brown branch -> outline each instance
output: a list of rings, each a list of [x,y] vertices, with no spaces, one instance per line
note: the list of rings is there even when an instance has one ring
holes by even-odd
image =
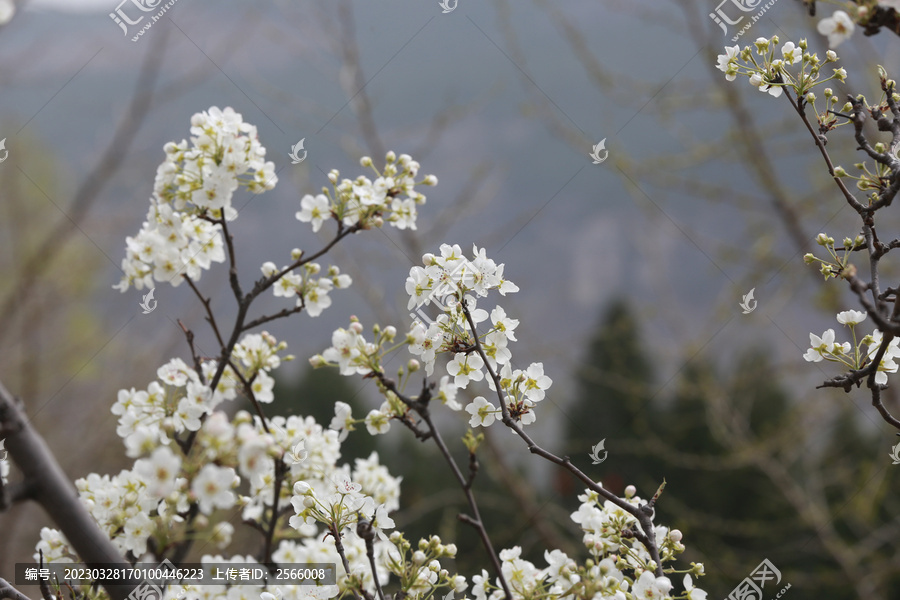
[[[25,600],[30,600],[29,598],[14,588],[9,582],[2,578],[0,578],[0,599]]]
[[[69,542],[74,551],[88,567],[110,567],[127,568],[131,566],[121,555],[98,525],[82,503],[75,488],[58,463],[42,437],[31,425],[20,404],[0,382],[0,431],[6,439],[9,454],[24,475],[32,491],[32,498],[41,505]],[[124,600],[136,586],[132,583],[113,586],[104,586],[113,600]]]
[[[415,399],[410,398],[402,394],[397,388],[395,382],[379,371],[373,371],[373,375],[390,391],[394,393],[401,401],[417,413],[428,426],[428,432],[437,445],[439,450],[451,469],[455,478],[461,487],[471,510],[474,516],[459,514],[457,519],[470,525],[475,528],[492,562],[507,600],[511,600],[512,596],[507,582],[502,570],[502,566],[481,517],[477,502],[472,491],[471,481],[474,477],[474,472],[468,480],[462,473],[454,458],[450,453],[439,432],[432,421],[428,404],[431,398],[431,388],[423,380],[423,390],[419,397]]]
[[[284,480],[285,473],[287,468],[282,457],[275,459],[275,475],[273,495],[273,502],[271,508],[272,512],[268,528],[265,532],[265,539],[261,563],[272,569],[276,566],[272,559],[274,535],[279,516],[278,511],[279,499]]]
[[[506,426],[514,431],[527,445],[529,452],[536,454],[568,470],[591,489],[637,519],[643,531],[643,537],[639,532],[635,532],[635,537],[644,544],[656,566],[655,572],[658,577],[663,576],[662,564],[657,546],[655,542],[655,534],[651,517],[640,508],[633,505],[609,491],[595,482],[574,465],[567,456],[561,458],[539,446],[518,424],[510,415],[506,402],[503,396],[503,388],[498,374],[492,367],[479,339],[476,326],[469,310],[465,303],[461,303],[462,309],[471,330],[476,349],[493,381],[495,390],[498,397],[502,414],[501,420]]]
[[[183,274],[183,277],[202,303],[203,304],[207,314],[206,318],[213,330],[220,347],[224,344],[216,321],[210,305],[211,303],[211,298],[204,298],[194,282],[189,276]]]

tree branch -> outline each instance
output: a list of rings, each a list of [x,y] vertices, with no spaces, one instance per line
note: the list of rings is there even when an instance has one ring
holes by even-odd
[[[32,498],[41,505],[69,542],[73,550],[89,568],[110,567],[127,568],[131,567],[100,529],[81,501],[75,488],[62,469],[38,432],[34,430],[18,402],[0,381],[0,431],[6,439],[9,454],[24,475],[32,491]],[[113,586],[104,586],[113,600],[124,600],[135,587],[133,583]]]
[[[0,578],[0,599],[25,600],[30,600],[29,598],[14,588],[9,582],[2,578]]]

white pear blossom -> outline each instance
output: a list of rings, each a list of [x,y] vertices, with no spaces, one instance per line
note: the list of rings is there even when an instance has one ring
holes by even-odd
[[[230,467],[221,467],[211,464],[206,464],[191,483],[191,489],[195,495],[199,505],[200,511],[204,514],[211,514],[216,508],[227,509],[233,507],[236,501],[232,488],[235,478],[235,470]]]
[[[736,77],[737,72],[736,59],[740,53],[740,49],[738,45],[725,48],[726,53],[717,56],[717,68],[726,74],[726,79],[729,81],[733,81]]]
[[[182,462],[181,456],[176,455],[168,446],[160,446],[154,450],[149,458],[136,461],[134,469],[135,473],[141,477],[147,487],[149,494],[161,499],[169,495],[175,488],[176,478],[179,474]]]
[[[501,411],[482,396],[478,396],[465,409],[471,416],[469,423],[470,427],[476,427],[480,426],[487,427],[491,425],[497,417],[495,416]]]
[[[337,430],[340,434],[339,440],[342,442],[346,439],[353,427],[350,404],[340,401],[335,402],[335,415],[330,424],[328,429]]]
[[[683,579],[683,583],[687,597],[691,600],[707,600],[707,592],[697,588],[694,585],[690,574],[686,574]]]
[[[855,325],[864,321],[867,317],[867,313],[854,310],[846,310],[848,311],[843,311],[837,314],[837,319],[839,323],[847,325]]]
[[[817,26],[819,33],[828,37],[829,48],[836,48],[853,34],[855,25],[852,19],[845,11],[837,10],[830,17],[820,20]]]
[[[672,585],[669,579],[663,576],[657,578],[651,571],[644,571],[634,585],[633,590],[634,596],[642,600],[646,599],[667,598]]]
[[[331,217],[331,207],[329,199],[323,194],[319,194],[315,196],[305,195],[301,201],[301,211],[296,212],[296,218],[302,222],[311,222],[314,232],[318,232],[325,220]]]

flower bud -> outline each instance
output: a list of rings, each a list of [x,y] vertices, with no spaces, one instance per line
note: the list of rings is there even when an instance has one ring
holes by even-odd
[[[815,260],[815,256],[811,253],[807,253],[803,258],[805,264],[810,264],[814,262]]]
[[[303,505],[307,508],[311,508],[315,507],[316,503],[316,499],[311,496],[306,496],[303,501]]]
[[[321,354],[317,354],[317,355],[310,357],[309,361],[310,365],[314,368],[318,368],[326,366],[327,362]]]
[[[634,485],[630,485],[625,488],[625,498],[629,498],[633,497],[636,493],[636,488]]]
[[[435,257],[434,254],[428,253],[427,253],[422,256],[422,261],[425,266],[430,266],[435,263],[434,262]]]
[[[261,267],[261,271],[266,277],[270,277],[279,271],[277,267],[272,261],[267,261]]]
[[[332,170],[328,175],[328,179],[332,184],[336,184],[338,179],[338,173],[336,170]]]
[[[292,260],[296,260],[295,261],[300,259],[304,253],[304,251],[298,248],[294,248],[291,252],[291,256]]]
[[[371,157],[367,156],[363,156],[360,160],[360,165],[363,167],[371,167],[373,164]]]
[[[681,541],[683,537],[682,531],[675,529],[670,531],[668,537],[673,541],[677,543]]]
[[[349,330],[357,334],[358,335],[362,334],[364,329],[361,323],[357,321],[350,323]]]
[[[420,364],[418,360],[414,359],[410,359],[407,364],[407,370],[409,373],[413,373],[419,370]]]
[[[305,495],[312,488],[305,482],[301,481],[297,481],[293,487],[293,491],[295,495]]]
[[[843,167],[839,166],[838,166],[834,168],[834,176],[839,178],[846,177],[847,173]]]
[[[397,333],[396,327],[392,326],[389,326],[384,329],[384,335],[387,340],[390,341],[394,339]]]
[[[386,154],[386,161],[387,163],[391,163],[395,162],[396,158],[396,155],[394,151],[388,151]]]
[[[427,175],[423,181],[423,185],[433,186],[437,185],[438,181],[438,179],[433,175]]]
[[[816,97],[814,93],[810,92],[806,94],[806,101],[809,103],[814,103],[816,99]]]
[[[412,562],[417,565],[423,564],[426,560],[426,556],[423,551],[418,550],[412,554]]]
[[[836,54],[837,53],[832,50],[828,50],[826,53],[826,57],[829,62],[833,62],[838,60],[838,58]]]

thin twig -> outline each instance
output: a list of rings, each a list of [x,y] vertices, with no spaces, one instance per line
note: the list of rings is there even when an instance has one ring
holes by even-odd
[[[465,303],[461,303],[462,310],[470,327],[477,351],[493,381],[495,390],[499,400],[502,414],[501,421],[518,435],[527,445],[529,451],[567,469],[591,489],[637,519],[645,536],[636,536],[645,546],[655,564],[655,573],[659,576],[663,576],[662,564],[657,546],[655,542],[655,534],[652,521],[646,513],[625,500],[620,498],[595,482],[574,465],[567,456],[561,458],[539,446],[518,424],[510,415],[503,394],[503,388],[498,374],[492,367],[479,339],[476,326],[469,310]]]

